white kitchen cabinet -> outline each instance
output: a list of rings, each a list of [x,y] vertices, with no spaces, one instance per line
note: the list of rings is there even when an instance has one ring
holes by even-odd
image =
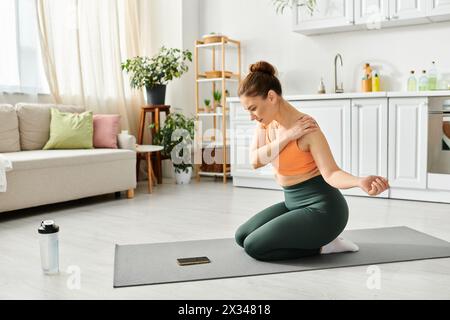
[[[272,178],[273,176],[272,166],[269,164],[256,170],[252,168],[250,160],[250,148],[256,129],[256,123],[249,121],[237,121],[233,123],[231,136],[234,146],[231,150],[230,157],[231,155],[231,169],[232,175],[241,175],[253,177],[255,176]]]
[[[427,8],[427,14],[430,20],[433,21],[439,22],[440,21],[448,21],[450,18],[450,0],[428,0],[427,3],[428,7]]]
[[[311,16],[305,6],[299,7],[293,11],[293,30],[300,33],[308,35],[339,32],[346,31],[354,31],[364,29],[374,29],[422,24],[437,21],[446,21],[450,20],[450,0],[356,0],[352,1],[342,0],[330,0],[326,1],[317,1],[318,8]]]
[[[350,172],[350,145],[351,141],[350,136],[350,123],[351,113],[350,99],[336,100],[288,101],[302,112],[310,115],[315,118],[327,139],[334,157],[339,167],[346,171]],[[248,112],[246,115],[239,103],[236,102],[231,104],[231,127],[233,131],[231,134],[231,170],[234,185],[261,188],[281,189],[274,180],[273,169],[270,164],[256,170],[252,169],[249,157],[249,149],[255,125],[250,119]],[[341,190],[344,195],[346,190]]]
[[[373,175],[388,177],[388,98],[381,98],[379,99],[352,99],[351,105],[352,109],[351,126],[351,170],[349,171],[352,175],[361,177]],[[345,192],[349,195],[361,195],[368,196],[365,192],[359,188],[352,188]],[[389,198],[389,190],[387,190],[375,197]]]
[[[367,25],[369,29],[370,27],[375,28],[377,23],[381,23],[389,20],[389,0],[355,0],[355,24],[360,25]]]
[[[290,103],[301,111],[313,117],[317,122],[320,128],[326,137],[327,140],[334,158],[338,166],[345,171],[350,171],[351,147],[350,125],[351,117],[351,110],[350,99],[344,99],[340,100],[289,101]]]
[[[344,31],[352,27],[354,23],[354,0],[324,0],[320,1],[317,1],[317,6],[312,15],[305,6],[299,6],[293,10],[293,22],[295,31],[305,34],[317,34],[329,32],[332,30],[333,32]]]
[[[396,20],[413,19],[422,18],[426,17],[427,13],[427,2],[430,0],[389,0],[389,4],[390,20]]]
[[[369,29],[402,26],[412,24],[428,23],[430,21],[427,17],[427,2],[430,0],[355,0],[355,25],[365,25]]]
[[[388,153],[388,171],[389,183],[392,188],[426,189],[427,181],[427,151],[428,129],[428,108],[427,104],[428,98],[389,98],[389,113],[388,144],[389,148]]]
[[[230,103],[231,132],[229,133],[230,139],[231,174],[233,178],[233,185],[235,186],[264,188],[271,189],[281,189],[275,181],[272,165],[269,164],[256,170],[252,168],[250,160],[250,148],[256,128],[256,122],[250,120],[249,112],[243,109],[239,102]]]

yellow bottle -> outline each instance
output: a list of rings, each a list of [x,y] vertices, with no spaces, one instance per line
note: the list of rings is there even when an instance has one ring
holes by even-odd
[[[372,92],[376,92],[380,91],[380,79],[378,73],[375,72],[374,76],[372,78]]]

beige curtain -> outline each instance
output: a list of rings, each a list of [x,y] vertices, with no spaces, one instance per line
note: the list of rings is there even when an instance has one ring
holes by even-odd
[[[132,134],[137,134],[137,125],[140,106],[144,104],[144,99],[142,91],[130,90],[128,78],[121,69],[120,64],[128,58],[141,55],[141,40],[139,24],[137,0],[37,0],[37,6],[39,33],[45,70],[51,93],[56,103],[84,105],[95,113],[113,113],[120,114],[122,129],[128,129]]]

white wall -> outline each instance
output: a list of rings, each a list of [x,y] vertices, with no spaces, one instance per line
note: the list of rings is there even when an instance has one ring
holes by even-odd
[[[140,11],[141,26],[146,26],[150,28],[150,32],[147,34],[150,40],[145,42],[149,42],[146,54],[150,56],[156,54],[162,46],[177,48],[184,50],[189,49],[192,53],[194,50],[194,42],[198,33],[198,0],[191,0],[187,1],[179,0],[140,0]],[[175,79],[168,84],[166,94],[166,104],[169,104],[174,111],[183,111],[184,113],[194,115],[194,88],[193,84],[195,79],[194,66],[193,62],[189,64],[189,72],[184,74],[181,78]]]
[[[151,56],[157,53],[162,46],[177,48],[184,50],[189,49],[193,54],[194,50],[194,43],[198,36],[199,13],[198,0],[191,0],[187,1],[179,0],[140,0],[140,21],[143,32],[148,37],[143,39],[145,54]],[[166,104],[171,105],[172,112],[176,111],[193,117],[195,113],[195,99],[194,95],[195,67],[194,62],[189,63],[189,71],[181,76],[179,79],[175,79],[168,84],[166,91]],[[172,178],[174,177],[170,161],[163,161],[163,176],[167,178]]]
[[[200,33],[205,34],[211,32],[220,32],[243,42],[243,69],[246,74],[250,64],[258,60],[267,60],[278,68],[283,86],[284,94],[316,93],[320,78],[323,77],[327,92],[334,92],[334,57],[338,52],[343,56],[344,72],[344,88],[345,92],[358,91],[364,63],[368,62],[381,72],[381,89],[392,91],[404,90],[409,71],[415,69],[416,73],[420,70],[429,68],[431,61],[435,60],[439,69],[446,72],[450,72],[450,22],[376,30],[357,31],[315,36],[303,36],[292,31],[290,8],[286,9],[284,15],[277,15],[271,0],[199,0],[200,12]]]

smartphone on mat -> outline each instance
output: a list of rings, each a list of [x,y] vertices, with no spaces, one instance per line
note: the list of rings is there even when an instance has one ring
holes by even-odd
[[[198,257],[182,258],[178,258],[177,261],[180,266],[192,265],[197,264],[210,263],[210,259],[205,256],[203,257]]]

